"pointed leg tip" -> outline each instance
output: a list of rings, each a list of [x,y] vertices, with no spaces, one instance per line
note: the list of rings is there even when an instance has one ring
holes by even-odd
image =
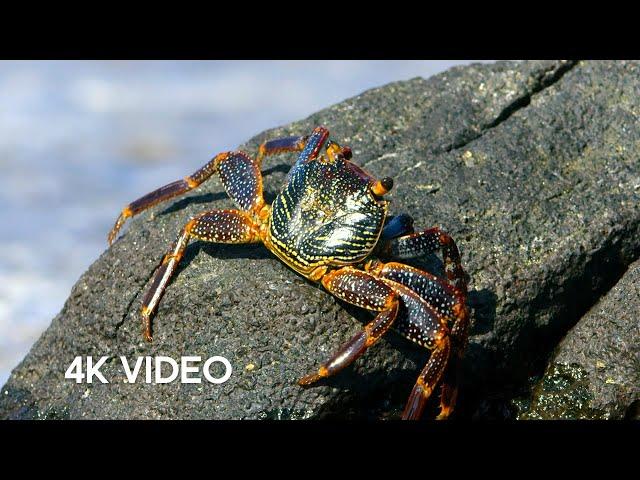
[[[305,387],[312,385],[312,384],[317,382],[321,377],[320,376],[316,374],[311,374],[313,375],[308,375],[298,380],[298,385]]]
[[[408,405],[403,412],[403,413],[400,419],[404,421],[409,420],[416,420],[420,419],[420,417],[421,411],[418,411],[417,406],[414,405],[410,408]]]
[[[308,386],[315,383],[320,379],[325,378],[329,376],[329,372],[325,366],[321,366],[318,371],[314,374],[310,374],[298,380],[298,384],[302,386]]]
[[[133,215],[131,209],[127,206],[121,213],[118,217],[114,225],[108,235],[108,242],[110,246],[116,238],[121,228],[124,224],[128,218],[129,218]]]
[[[153,339],[153,337],[151,333],[150,328],[145,328],[143,331],[143,337],[146,342],[151,343],[152,343]]]
[[[150,311],[147,307],[143,307],[141,313],[143,325],[143,337],[147,342],[151,343],[153,339],[151,332],[151,326]]]
[[[414,421],[418,419],[418,418],[412,415],[407,413],[403,413],[401,417],[401,420],[404,421]]]
[[[328,376],[327,368],[321,367],[318,373],[308,375],[298,380],[298,384],[305,387],[311,385],[324,378]]]
[[[447,420],[451,413],[451,410],[447,409],[442,409],[439,415],[436,416],[436,420]]]
[[[416,384],[410,395],[402,415],[402,420],[419,420],[422,416],[423,410],[431,392],[422,386],[424,385]]]

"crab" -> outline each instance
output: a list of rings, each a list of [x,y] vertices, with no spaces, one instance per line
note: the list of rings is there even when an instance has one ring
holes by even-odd
[[[421,417],[427,401],[438,384],[442,384],[438,419],[447,418],[453,410],[457,395],[457,373],[467,341],[469,311],[467,305],[467,276],[462,267],[459,251],[451,236],[438,227],[415,231],[410,215],[387,215],[389,202],[383,198],[392,188],[393,180],[388,177],[378,180],[351,161],[353,151],[330,140],[328,130],[320,125],[309,135],[275,139],[262,143],[255,158],[241,151],[220,153],[192,175],[164,186],[132,202],[123,209],[108,237],[110,245],[126,220],[159,203],[192,190],[217,173],[228,194],[240,208],[209,210],[191,218],[181,230],[158,267],[151,285],[143,300],[141,311],[144,339],[152,342],[151,319],[167,286],[191,240],[231,244],[261,243],[294,271],[311,281],[320,283],[327,291],[339,299],[375,313],[375,317],[313,373],[300,379],[299,385],[307,387],[346,368],[381,339],[392,327],[406,338],[429,350],[430,355],[411,392],[402,415],[402,419],[417,419]],[[267,156],[285,152],[299,152],[285,184],[271,205],[264,201],[261,169],[262,161]],[[438,252],[442,253],[446,279],[397,261]]]

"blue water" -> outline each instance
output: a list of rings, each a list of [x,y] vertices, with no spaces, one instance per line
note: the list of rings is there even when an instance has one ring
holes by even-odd
[[[305,117],[325,107],[385,83],[419,76],[427,77],[458,64],[472,63],[461,61],[199,61],[24,62],[0,61],[0,255],[0,386],[62,306],[77,278],[106,247],[106,236],[118,212],[128,202],[157,187],[191,173],[217,152],[234,148],[260,131]]]

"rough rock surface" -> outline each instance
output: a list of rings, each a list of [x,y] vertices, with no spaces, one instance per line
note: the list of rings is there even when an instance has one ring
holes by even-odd
[[[640,261],[636,261],[618,283],[587,313],[562,341],[554,355],[543,377],[534,388],[533,402],[518,418],[554,419],[559,418],[610,418],[619,419],[640,417],[640,320],[637,315],[640,310]]]
[[[243,146],[252,153],[266,137],[306,133],[318,123],[328,126],[336,140],[353,148],[355,161],[377,176],[395,177],[391,213],[410,212],[419,226],[441,225],[456,238],[471,280],[469,303],[476,309],[464,369],[458,416],[496,416],[495,398],[529,377],[573,325],[618,279],[640,252],[640,166],[639,157],[640,64],[633,62],[531,62],[457,67],[427,80],[419,78],[371,90],[288,126],[263,133]],[[125,234],[92,265],[74,287],[67,302],[0,392],[0,418],[270,418],[347,417],[396,418],[429,354],[392,332],[344,373],[306,391],[296,385],[296,379],[308,373],[357,330],[370,315],[342,303],[288,269],[261,246],[228,246],[194,243],[166,293],[155,318],[153,345],[142,342],[138,311],[155,266],[182,225],[200,210],[232,206],[215,178],[183,198],[158,206],[133,220]],[[226,384],[124,384],[119,355],[226,356],[235,372]],[[110,356],[102,371],[112,383],[77,384],[64,378],[65,370],[77,355]],[[273,200],[293,159],[278,155],[264,164],[266,198]]]

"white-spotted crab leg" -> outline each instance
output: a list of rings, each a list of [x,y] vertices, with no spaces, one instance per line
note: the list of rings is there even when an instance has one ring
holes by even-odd
[[[141,312],[143,323],[143,335],[146,341],[152,341],[151,330],[151,317],[155,311],[162,296],[183,255],[190,240],[197,239],[209,242],[233,244],[256,243],[260,241],[260,225],[256,224],[248,213],[237,210],[212,210],[203,213],[192,219],[183,227],[169,251],[163,258],[162,262],[155,274],[153,281],[143,300]]]
[[[337,373],[362,355],[368,348],[374,344],[389,330],[397,316],[399,306],[398,295],[389,285],[367,273],[352,267],[346,267],[332,271],[322,277],[322,284],[333,295],[347,302],[369,310],[379,312],[373,320],[357,333],[332,356],[328,361],[321,365],[317,372],[300,379],[298,383],[304,386],[310,385],[321,379]]]

